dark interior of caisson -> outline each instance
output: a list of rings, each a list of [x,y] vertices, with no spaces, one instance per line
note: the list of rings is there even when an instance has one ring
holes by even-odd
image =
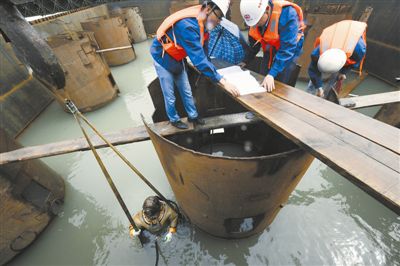
[[[290,151],[298,148],[295,144],[273,129],[262,122],[258,122],[251,124],[243,124],[239,126],[221,128],[207,131],[186,133],[173,135],[166,138],[181,146],[198,152],[215,155],[215,156],[234,157],[255,157],[278,154],[284,152]]]
[[[198,130],[188,133],[182,133],[173,135],[166,138],[181,146],[195,151],[218,156],[231,157],[254,157],[271,155],[298,149],[298,146],[290,140],[262,121],[255,118],[239,124],[232,120],[232,124],[227,123],[226,127],[202,131]],[[247,110],[231,97],[203,76],[200,76],[194,68],[188,67],[189,78],[199,114],[204,118],[229,114],[245,113]],[[155,109],[153,116],[153,122],[160,122],[168,120],[165,110],[163,97],[158,78],[149,85],[149,90]],[[179,96],[179,92],[177,91],[176,107],[180,117],[186,117],[182,102]]]

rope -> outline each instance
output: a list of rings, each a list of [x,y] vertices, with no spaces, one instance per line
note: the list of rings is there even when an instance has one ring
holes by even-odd
[[[178,205],[174,202],[164,197],[145,177],[125,156],[121,154],[119,150],[104,137],[89,121],[78,109],[72,101],[67,91],[65,90],[66,99],[64,101],[68,109],[72,113],[88,143],[88,144],[109,184],[116,197],[134,230],[138,231],[138,228],[135,223],[129,211],[116,187],[112,179],[105,166],[92,143],[87,133],[83,127],[81,123],[80,118],[114,151],[139,177],[142,181],[152,189],[157,195],[160,198],[169,206],[177,212],[180,218],[185,218],[180,211]],[[48,88],[52,88],[52,86],[42,79],[37,79],[41,82]],[[61,96],[57,95],[52,89],[48,89],[56,98],[61,99]],[[143,246],[142,236],[140,233],[139,239],[142,246]],[[158,257],[157,258],[157,265],[158,263]],[[158,256],[158,250],[156,255]]]
[[[72,102],[67,102],[66,105],[73,115],[79,126],[84,136],[88,143],[93,154],[111,188],[120,205],[128,219],[135,231],[138,231],[139,229],[135,223],[127,207],[122,198],[111,177],[99,155],[97,151],[94,147],[90,139],[79,118],[80,113],[73,104]],[[139,234],[139,239],[142,246],[143,246],[143,243],[140,235]]]
[[[122,159],[122,161],[126,163],[130,169],[136,173],[142,181],[146,183],[156,194],[172,208],[175,209],[173,205],[170,202],[170,201],[163,196],[144,176],[125,156],[121,154],[119,150],[104,137],[80,112],[76,112],[78,116],[83,119],[83,120],[107,145]]]
[[[155,266],[158,266],[159,260],[159,247],[157,239],[155,241],[155,245],[156,259]]]

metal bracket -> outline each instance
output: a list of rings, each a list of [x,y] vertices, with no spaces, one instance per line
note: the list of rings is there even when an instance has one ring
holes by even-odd
[[[69,99],[65,99],[65,104],[68,110],[73,114],[75,114],[79,112],[78,108],[76,106],[73,102],[73,101]]]

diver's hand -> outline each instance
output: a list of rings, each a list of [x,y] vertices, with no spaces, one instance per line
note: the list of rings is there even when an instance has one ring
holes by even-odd
[[[174,233],[170,232],[166,234],[163,240],[166,244],[167,243],[171,241],[173,236],[173,234]]]
[[[223,86],[225,89],[226,90],[230,93],[235,97],[241,96],[240,95],[240,94],[237,88],[232,84],[227,81],[223,78],[220,81],[220,82]]]
[[[140,235],[141,231],[140,229],[137,231],[132,228],[131,228],[129,233],[131,238],[132,238],[136,237]]]
[[[267,75],[261,84],[261,86],[265,88],[268,91],[266,92],[271,92],[276,89],[275,88],[274,77],[271,75]]]

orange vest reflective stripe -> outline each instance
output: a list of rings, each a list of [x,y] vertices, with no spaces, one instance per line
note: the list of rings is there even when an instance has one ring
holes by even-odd
[[[261,34],[258,27],[256,26],[251,27],[249,31],[249,36],[256,40],[256,44],[261,43],[263,51],[266,52],[267,48],[267,45],[270,45],[270,54],[269,69],[271,66],[272,62],[272,58],[273,46],[277,51],[280,47],[280,38],[278,30],[280,16],[282,12],[282,8],[288,6],[292,6],[296,10],[300,23],[298,32],[297,42],[301,39],[304,34],[305,25],[303,19],[303,13],[301,8],[297,5],[291,2],[285,1],[273,1],[273,7],[268,25],[266,30],[263,36]]]
[[[158,29],[156,34],[158,41],[162,44],[163,48],[163,57],[165,52],[167,53],[176,60],[180,61],[186,57],[187,55],[186,51],[179,45],[177,44],[175,36],[173,29],[172,31],[174,41],[167,35],[167,31],[172,28],[172,30],[175,23],[185,18],[197,18],[201,10],[201,5],[195,5],[197,6],[190,7],[176,12],[165,19]],[[204,44],[204,21],[198,20],[199,25],[200,29],[201,40],[200,41],[203,46]]]
[[[350,59],[360,38],[362,37],[366,45],[366,32],[367,24],[363,22],[356,21],[350,20],[345,20],[334,24],[324,29],[320,37],[315,41],[315,47],[320,46],[320,54],[331,48],[337,48],[342,50],[346,53],[347,59],[346,65],[352,65],[356,63],[356,62]],[[364,62],[365,54],[360,64],[360,75],[361,73],[363,64]]]

